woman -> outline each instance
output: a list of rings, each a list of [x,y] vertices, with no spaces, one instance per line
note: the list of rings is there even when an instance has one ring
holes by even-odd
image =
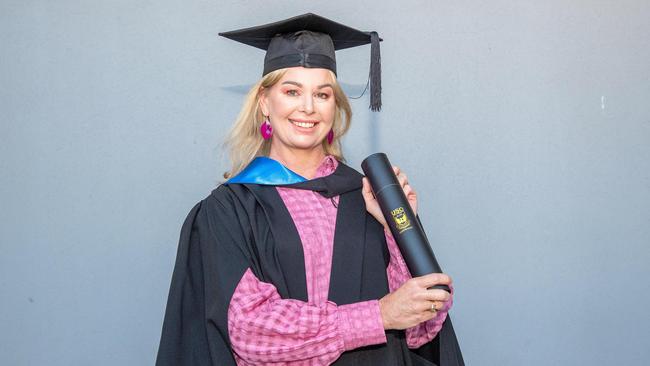
[[[183,226],[164,324],[157,365],[403,365],[462,364],[462,358],[446,356],[450,349],[439,334],[452,303],[452,295],[442,290],[426,290],[434,285],[447,284],[453,290],[450,277],[442,273],[411,278],[366,179],[342,162],[340,139],[350,126],[351,108],[336,79],[334,54],[341,25],[309,13],[285,21],[238,31],[246,39],[261,39],[260,32],[270,39],[264,46],[267,51],[264,76],[250,91],[229,139],[233,167],[225,176],[230,179],[193,208]],[[403,172],[394,170],[415,212],[417,205],[416,195]]]

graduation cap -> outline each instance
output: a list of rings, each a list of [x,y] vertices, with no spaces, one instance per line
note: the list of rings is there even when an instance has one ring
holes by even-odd
[[[371,43],[371,62],[369,80],[371,97],[370,108],[374,111],[379,111],[381,107],[381,78],[380,51],[379,42],[382,40],[375,31],[366,32],[355,29],[312,13],[307,13],[284,20],[263,25],[226,32],[218,33],[222,36],[266,51],[264,62],[263,76],[274,70],[290,67],[300,66],[310,68],[326,68],[336,73],[336,64],[335,51]]]

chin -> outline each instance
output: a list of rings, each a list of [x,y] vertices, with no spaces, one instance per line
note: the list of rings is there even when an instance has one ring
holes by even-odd
[[[319,143],[317,144],[294,144],[294,148],[300,149],[303,150],[313,150],[321,147],[321,144]]]
[[[292,143],[293,147],[296,148],[304,150],[309,150],[319,148],[322,144],[322,140],[313,140],[309,141],[299,140],[293,140]]]

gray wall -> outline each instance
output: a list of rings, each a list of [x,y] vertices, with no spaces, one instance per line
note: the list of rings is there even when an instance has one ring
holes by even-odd
[[[190,207],[210,192],[226,167],[220,148],[221,139],[239,110],[244,90],[260,76],[263,52],[217,37],[216,33],[312,11],[364,30],[377,30],[382,37],[384,108],[380,114],[369,114],[367,96],[353,101],[354,125],[345,142],[348,160],[354,168],[371,152],[384,151],[408,173],[420,197],[422,218],[444,269],[454,277],[457,291],[453,316],[468,365],[636,365],[650,363],[650,285],[650,44],[650,4],[646,1],[573,1],[363,2],[331,1],[308,7],[301,2],[1,0],[0,5],[0,309],[0,365],[146,365],[154,362],[180,226]],[[367,80],[368,46],[339,52],[339,76],[350,94],[357,95]]]

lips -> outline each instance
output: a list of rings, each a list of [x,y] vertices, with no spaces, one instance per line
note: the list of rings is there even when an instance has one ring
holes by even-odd
[[[311,121],[297,120],[289,119],[290,122],[295,125],[299,127],[306,128],[312,128],[320,122],[316,121]]]

